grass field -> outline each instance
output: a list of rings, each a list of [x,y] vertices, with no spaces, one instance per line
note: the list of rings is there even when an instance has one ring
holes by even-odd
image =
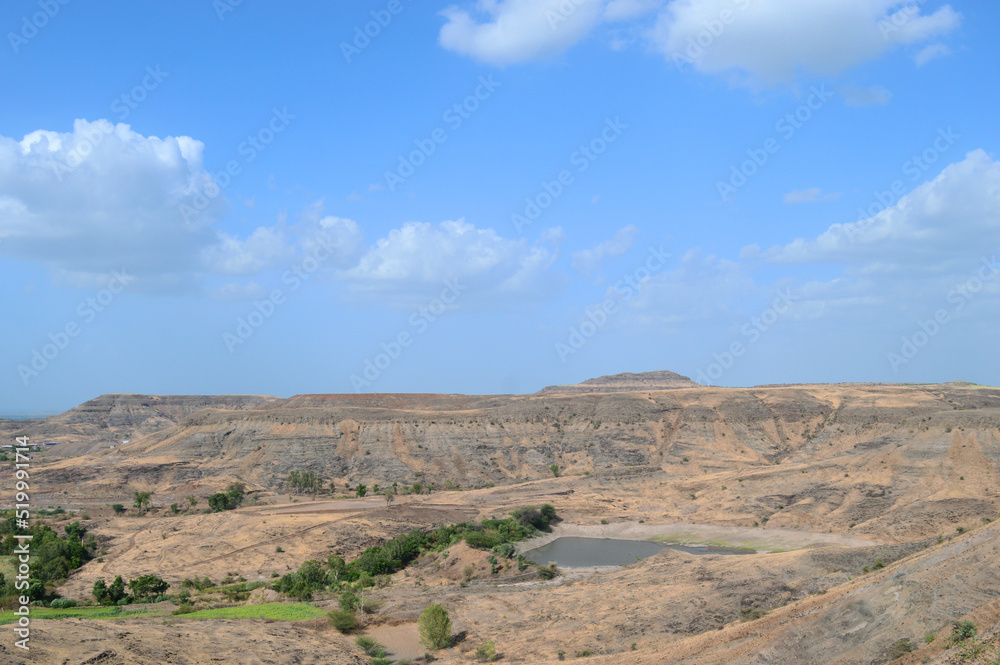
[[[30,617],[34,619],[52,619],[75,618],[100,619],[110,619],[149,614],[146,610],[121,611],[116,607],[92,607],[57,609],[32,607]],[[0,626],[15,622],[18,618],[12,611],[4,611],[0,616]]]
[[[326,611],[305,603],[271,603],[267,604],[203,610],[178,616],[176,618],[197,619],[269,619],[279,621],[299,621],[326,617]],[[121,611],[117,607],[104,606],[100,607],[82,607],[59,609],[33,607],[30,615],[32,619],[55,619],[74,618],[97,619],[113,619],[137,616],[171,616],[160,609]],[[19,618],[10,611],[5,611],[0,614],[0,625],[11,624]]]
[[[267,604],[203,610],[179,616],[191,619],[226,619],[230,618],[269,619],[280,621],[296,621],[322,618],[326,616],[326,611],[305,603],[271,603]]]

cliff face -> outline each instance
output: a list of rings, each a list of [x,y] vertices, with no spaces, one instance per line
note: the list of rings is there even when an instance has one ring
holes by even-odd
[[[552,477],[554,464],[562,475],[636,472],[658,474],[670,479],[658,500],[676,513],[711,522],[725,514],[729,524],[748,524],[765,519],[789,526],[815,521],[892,531],[933,529],[942,519],[995,514],[1000,496],[1000,390],[945,386],[803,386],[747,389],[704,388],[653,392],[502,397],[392,395],[300,396],[241,410],[203,409],[179,419],[175,425],[135,439],[128,445],[46,471],[95,484],[94,494],[142,485],[168,492],[183,485],[213,487],[238,478],[260,489],[282,491],[289,471],[312,471],[327,483],[456,485],[465,488],[510,484]]]
[[[34,441],[53,440],[59,442],[59,448],[53,451],[62,454],[78,454],[119,443],[124,439],[135,438],[171,427],[188,415],[202,409],[223,409],[236,411],[256,408],[277,398],[262,396],[157,396],[133,394],[108,394],[89,401],[64,413],[42,420],[14,421],[0,421],[0,437],[8,439],[18,436],[29,436]]]

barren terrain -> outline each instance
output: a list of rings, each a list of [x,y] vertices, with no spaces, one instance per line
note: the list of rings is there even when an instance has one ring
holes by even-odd
[[[594,663],[724,663],[885,663],[903,638],[919,649],[899,662],[945,662],[957,652],[946,647],[952,621],[972,617],[989,644],[1000,620],[1000,492],[1000,390],[960,383],[936,385],[807,385],[727,389],[690,386],[673,374],[617,376],[521,396],[401,395],[306,395],[287,399],[106,396],[46,421],[0,422],[6,437],[23,434],[61,442],[35,460],[36,504],[86,512],[101,552],[58,589],[63,596],[85,601],[95,580],[155,573],[174,585],[194,576],[265,581],[335,552],[350,560],[369,547],[408,531],[505,515],[519,507],[551,503],[563,520],[553,533],[520,545],[521,551],[562,534],[753,548],[751,556],[696,555],[670,549],[623,568],[571,569],[549,581],[507,570],[491,576],[488,554],[459,543],[444,554],[427,553],[374,592],[381,604],[367,629],[406,652],[420,610],[433,601],[448,608],[459,640],[436,655],[442,663],[470,662],[476,646],[491,638],[506,662],[545,663],[588,653]],[[366,663],[361,651],[322,620],[189,619],[167,613],[154,617],[36,620],[28,656],[0,644],[6,663]],[[235,481],[245,482],[252,500],[237,510],[205,514],[208,496]],[[389,505],[381,496],[347,497],[347,485],[392,486],[419,483],[432,492],[401,494]],[[317,495],[296,494],[285,485],[290,471],[311,471],[336,489]],[[133,491],[151,491],[154,511],[115,516],[111,503],[130,505]],[[335,596],[314,599],[321,608],[336,607]]]

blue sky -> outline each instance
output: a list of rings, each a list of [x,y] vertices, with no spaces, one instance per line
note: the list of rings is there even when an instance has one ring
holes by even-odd
[[[716,385],[804,382],[967,380],[995,385],[1000,235],[998,132],[1000,10],[995,3],[873,0],[491,0],[448,2],[265,3],[254,0],[185,1],[166,4],[38,0],[0,6],[0,89],[0,276],[5,284],[0,363],[0,413],[61,410],[103,393],[527,392],[617,371],[673,370]]]

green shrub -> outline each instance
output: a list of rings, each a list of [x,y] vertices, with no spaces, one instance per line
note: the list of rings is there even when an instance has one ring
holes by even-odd
[[[430,649],[435,650],[445,648],[450,644],[452,624],[446,610],[439,603],[433,603],[421,612],[418,622],[418,629],[421,643]]]
[[[890,652],[890,658],[894,660],[901,657],[906,654],[912,652],[915,648],[909,639],[905,638],[897,641],[893,646]]]
[[[52,602],[48,605],[52,608],[69,608],[74,607],[78,604],[75,600],[67,598],[58,598],[51,601]]]
[[[477,647],[475,653],[476,657],[479,662],[493,662],[499,659],[499,656],[496,652],[495,644],[493,640],[488,640],[481,645]]]
[[[172,612],[172,614],[177,615],[188,614],[193,612],[194,608],[192,604],[188,602],[182,602],[177,609]]]
[[[343,634],[347,634],[354,630],[357,626],[357,621],[353,612],[342,610],[335,610],[328,613],[330,624],[337,630]]]
[[[369,656],[385,656],[385,647],[370,637],[364,636],[358,636],[355,641],[356,645],[364,651]]]
[[[974,623],[969,620],[956,621],[953,625],[953,631],[950,639],[951,643],[956,644],[966,641],[975,637],[977,633],[977,629]]]
[[[537,572],[539,577],[544,580],[550,580],[556,577],[559,573],[556,562],[552,562],[547,566],[539,567]]]

